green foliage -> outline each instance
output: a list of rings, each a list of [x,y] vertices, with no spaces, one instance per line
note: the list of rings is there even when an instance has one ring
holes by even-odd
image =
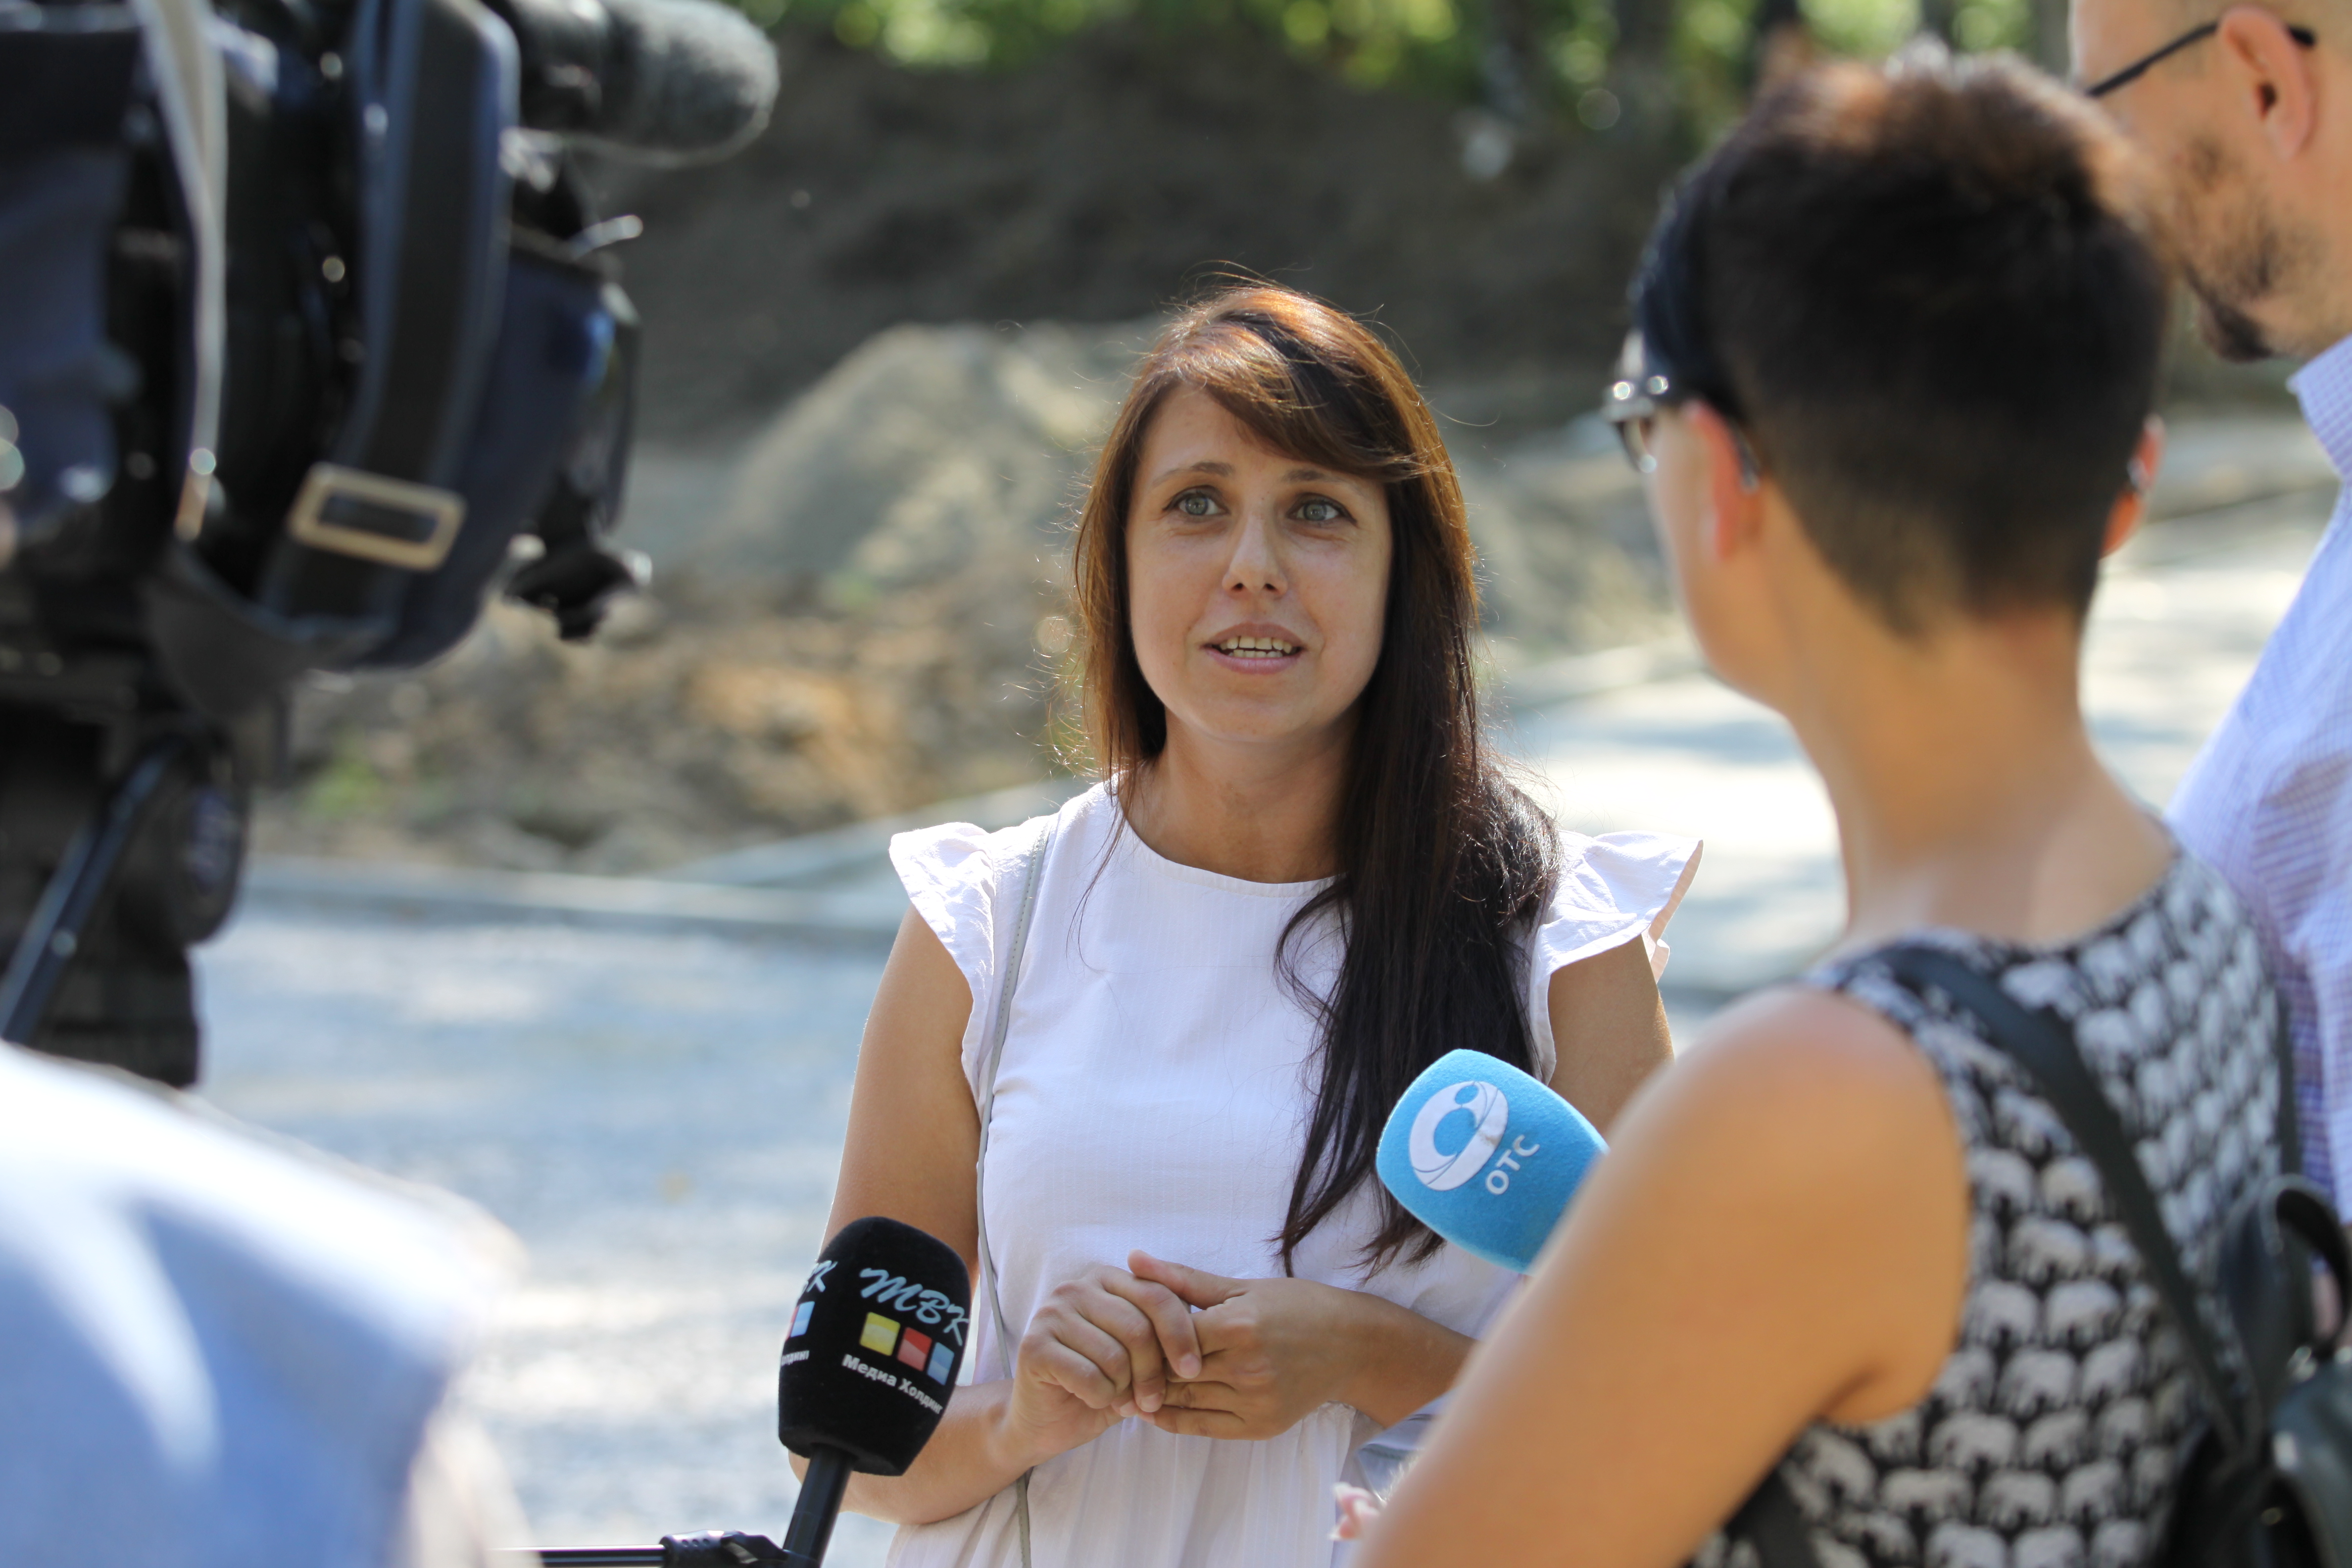
[[[1677,9],[1673,60],[1676,89],[1686,120],[1706,138],[1736,119],[1746,100],[1751,67],[1753,0],[1682,0]]]
[[[1805,7],[1808,21],[1825,47],[1837,53],[1871,57],[1886,54],[1916,30],[1919,19],[1917,6],[1904,0],[1811,0]]]
[[[1474,89],[1475,50],[1458,0],[738,0],[753,19],[771,26],[787,15],[828,24],[837,37],[851,47],[878,48],[902,64],[929,68],[1015,64],[1081,28],[1109,22],[1135,22],[1165,33],[1238,33],[1262,39],[1370,87],[1395,84],[1464,94]]]
[[[1919,27],[1919,11],[1913,0],[1806,0],[1807,18],[1826,47],[1838,53],[1867,58],[1884,55],[1909,37]],[[2025,49],[2029,45],[2032,22],[2028,0],[1966,0],[1955,9],[1953,43],[1963,51],[1977,52],[1999,48]]]
[[[1498,0],[735,0],[763,26],[792,19],[826,26],[850,47],[877,49],[905,66],[930,68],[1013,65],[1089,26],[1126,21],[1168,34],[1218,33],[1255,37],[1368,88],[1400,88],[1475,103],[1485,90],[1479,64]],[[1562,112],[1590,103],[1610,75],[1617,33],[1615,5],[1672,5],[1675,12],[1672,65],[1679,91],[1695,121],[1709,126],[1738,111],[1750,66],[1752,0],[1517,0],[1526,6],[1538,95]],[[1806,17],[1823,46],[1833,52],[1870,57],[1887,53],[1919,27],[1918,0],[1803,0]],[[1968,50],[2021,47],[2031,31],[2030,0],[1962,0],[1956,12],[1955,42]]]
[[[1970,0],[1958,10],[1954,30],[1956,46],[1970,53],[2007,48],[2031,54],[2034,21],[2030,0]]]
[[[386,798],[386,784],[381,773],[370,763],[354,737],[346,737],[301,796],[301,811],[312,817],[330,820],[346,820],[381,816]]]

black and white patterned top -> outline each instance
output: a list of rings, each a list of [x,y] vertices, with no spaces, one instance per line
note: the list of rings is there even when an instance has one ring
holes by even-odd
[[[1969,1273],[1959,1339],[1928,1396],[1908,1411],[1867,1426],[1815,1425],[1780,1465],[1825,1568],[2135,1568],[2152,1560],[2168,1515],[2179,1459],[2202,1405],[2178,1340],[2092,1165],[2028,1077],[1939,995],[1921,997],[1866,954],[1822,967],[1807,982],[1850,994],[1906,1029],[1940,1073],[1963,1141],[1972,1195]],[[2024,947],[1952,933],[1928,934],[2029,1007],[2050,1006],[2072,1024],[2082,1054],[2119,1113],[2193,1281],[2210,1290],[2223,1227],[2242,1199],[2278,1170],[2273,1003],[2253,932],[2237,899],[2210,869],[2184,854],[2146,896],[2097,931],[2058,947]],[[1717,1536],[1695,1560],[1699,1568],[1754,1568],[1754,1552]]]

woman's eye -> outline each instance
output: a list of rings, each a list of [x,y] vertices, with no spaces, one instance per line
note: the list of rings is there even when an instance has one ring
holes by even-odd
[[[1195,518],[1206,518],[1215,514],[1217,508],[1213,498],[1205,492],[1195,490],[1187,492],[1178,498],[1174,504],[1174,510],[1185,516]]]
[[[1321,497],[1313,497],[1302,501],[1294,513],[1300,521],[1316,523],[1327,523],[1345,521],[1347,514],[1336,502]]]

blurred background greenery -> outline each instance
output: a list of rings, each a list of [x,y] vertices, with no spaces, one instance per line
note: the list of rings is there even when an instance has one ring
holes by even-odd
[[[999,68],[1023,64],[1072,35],[1100,26],[1138,26],[1163,37],[1208,33],[1249,39],[1369,89],[1394,88],[1490,109],[1516,120],[1549,113],[1572,115],[1593,130],[1613,130],[1622,108],[1609,101],[1612,75],[1663,64],[1682,117],[1703,136],[1734,115],[1757,73],[1766,40],[1776,28],[1801,24],[1814,46],[1832,53],[1874,57],[1924,31],[1965,52],[2011,47],[2054,65],[2063,46],[2063,6],[2040,0],[737,0],[746,13],[767,27],[789,22],[828,28],[842,42],[913,68]]]

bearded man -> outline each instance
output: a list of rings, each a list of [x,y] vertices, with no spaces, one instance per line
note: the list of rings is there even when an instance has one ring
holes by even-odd
[[[2294,0],[2223,7],[2193,0],[2074,0],[2072,16],[2075,76],[2144,149],[2163,185],[2177,248],[2206,340],[2231,360],[2294,356],[2308,361],[2290,384],[2338,474],[2352,481],[2352,0]],[[2242,695],[2180,786],[2168,815],[2181,843],[2221,871],[2252,910],[2290,1016],[2305,1172],[2340,1200],[2352,1196],[2352,490],[2345,492],[2303,584]]]

